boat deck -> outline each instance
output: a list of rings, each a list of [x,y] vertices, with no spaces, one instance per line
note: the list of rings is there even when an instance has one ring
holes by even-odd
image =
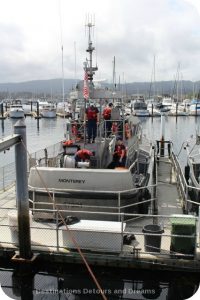
[[[178,192],[176,182],[176,175],[173,170],[171,161],[169,159],[165,158],[160,158],[159,161],[157,170],[158,172],[158,185],[157,189],[158,205],[158,214],[161,215],[182,214],[183,212],[180,194]]]
[[[101,249],[93,251],[88,249],[82,249],[89,263],[93,264],[134,268],[134,267],[145,268],[169,269],[180,270],[186,269],[193,272],[199,270],[200,266],[199,235],[195,236],[195,254],[183,256],[179,260],[179,253],[173,253],[170,251],[171,235],[170,215],[174,214],[183,216],[182,201],[177,188],[176,175],[172,166],[171,160],[163,157],[158,159],[157,166],[157,195],[156,199],[158,212],[158,215],[152,215],[150,211],[148,215],[133,215],[132,221],[127,222],[125,230],[121,232],[121,242],[124,235],[132,235],[133,239],[129,245],[122,244],[119,251],[115,252],[108,250],[103,251],[104,256]],[[31,221],[31,247],[33,252],[44,261],[53,260],[62,261],[68,263],[72,262],[77,263],[81,263],[81,259],[76,249],[72,249],[66,246],[63,237],[63,232],[68,229],[56,226],[56,222],[51,222],[36,220]],[[18,253],[18,249],[17,232],[13,230],[9,223],[9,211],[15,209],[16,211],[16,204],[15,185],[12,188],[0,193],[0,225],[1,229],[0,242],[0,255],[5,255],[6,252]],[[160,251],[154,253],[146,251],[145,246],[145,236],[142,229],[146,226],[152,224],[158,224],[165,230],[161,235],[161,244]],[[90,239],[95,239],[96,231],[90,231]],[[105,235],[105,230],[101,232]]]

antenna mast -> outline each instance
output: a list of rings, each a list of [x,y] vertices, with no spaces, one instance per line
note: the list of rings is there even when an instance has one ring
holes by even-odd
[[[98,69],[98,67],[93,67],[92,55],[94,50],[95,50],[95,47],[93,47],[91,37],[92,28],[95,26],[93,20],[92,22],[92,18],[88,18],[90,17],[88,16],[86,21],[86,25],[88,29],[88,47],[85,51],[89,53],[89,62],[86,58],[86,63],[84,63],[84,68],[87,73],[90,87],[92,86],[93,76]]]

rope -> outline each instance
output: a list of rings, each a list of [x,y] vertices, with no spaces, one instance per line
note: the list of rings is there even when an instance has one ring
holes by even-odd
[[[70,236],[71,240],[77,249],[79,254],[81,257],[89,273],[97,287],[100,292],[102,299],[107,300],[107,298],[104,293],[98,281],[88,263],[76,240],[73,235],[65,221],[65,219],[62,215],[54,201],[50,193],[46,184],[36,166],[35,165],[36,171],[41,181],[49,196],[57,211]],[[31,157],[31,156],[28,151],[26,146],[23,141],[22,139],[21,141],[30,159]]]

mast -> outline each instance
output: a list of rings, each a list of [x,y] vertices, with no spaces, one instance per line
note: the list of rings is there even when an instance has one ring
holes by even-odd
[[[88,29],[88,47],[85,51],[89,53],[89,61],[86,57],[86,63],[84,63],[84,68],[87,73],[88,77],[89,84],[89,88],[90,92],[92,91],[93,87],[93,76],[98,69],[98,68],[96,65],[94,68],[93,63],[92,57],[93,53],[93,52],[95,49],[95,48],[92,43],[91,37],[91,33],[92,29],[95,25],[90,21],[88,21],[88,23],[86,25]]]
[[[114,55],[113,66],[113,92],[116,88],[116,77],[115,64],[115,57]]]

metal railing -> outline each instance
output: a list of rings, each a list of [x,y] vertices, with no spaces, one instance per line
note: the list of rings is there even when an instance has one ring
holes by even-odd
[[[176,182],[179,193],[181,196],[183,203],[183,208],[186,213],[189,211],[188,205],[193,204],[194,204],[198,206],[199,207],[198,211],[200,208],[200,203],[196,201],[195,201],[189,197],[189,192],[190,190],[195,191],[200,193],[200,188],[195,187],[188,184],[183,173],[183,171],[178,160],[177,156],[173,151],[172,147],[172,143],[166,140],[163,144],[163,151],[164,155],[160,155],[161,149],[161,147],[157,148],[157,153],[159,157],[167,157],[170,159],[176,175]],[[163,141],[157,141],[157,145],[159,143],[161,146],[162,142]],[[170,143],[170,148],[169,146]]]
[[[56,144],[32,153],[31,152],[30,157],[28,154],[28,173],[31,167],[39,164],[43,166],[53,166],[50,164],[54,163],[56,167],[56,163],[52,162],[54,157],[56,157],[57,153],[62,152],[62,142],[60,142]],[[14,185],[16,181],[15,166],[15,162],[13,162],[9,164],[2,167],[0,167],[0,190],[4,191],[10,187],[10,186]]]
[[[31,245],[32,249],[40,252],[58,252],[67,255],[72,255],[71,249],[77,250],[70,237],[71,233],[83,251],[89,250],[98,253],[110,254],[117,255],[121,254],[125,257],[142,257],[147,254],[152,254],[157,257],[170,258],[175,258],[196,259],[198,254],[197,252],[198,246],[198,231],[199,221],[197,217],[185,215],[180,216],[152,215],[116,213],[95,212],[87,211],[83,213],[91,215],[91,221],[87,221],[88,226],[81,221],[75,224],[67,225],[61,224],[59,214],[64,214],[71,215],[71,210],[32,209],[32,213],[36,212],[50,212],[56,215],[54,222],[41,222],[37,220],[31,220]],[[9,244],[18,249],[18,232],[17,221],[9,221],[10,208],[2,208],[0,216],[0,225],[1,231],[0,244],[9,248]],[[105,217],[114,215],[120,218],[120,222],[114,222],[104,221]],[[101,221],[95,222],[92,217],[98,215],[100,216]],[[127,216],[132,217],[130,222],[125,221]],[[157,225],[154,225],[154,218],[158,219]],[[80,211],[73,211],[78,215]],[[147,230],[150,225],[151,230]]]
[[[9,188],[13,185],[15,184],[16,177],[15,170],[15,162],[11,163],[2,167],[0,167],[0,190],[4,191]]]

